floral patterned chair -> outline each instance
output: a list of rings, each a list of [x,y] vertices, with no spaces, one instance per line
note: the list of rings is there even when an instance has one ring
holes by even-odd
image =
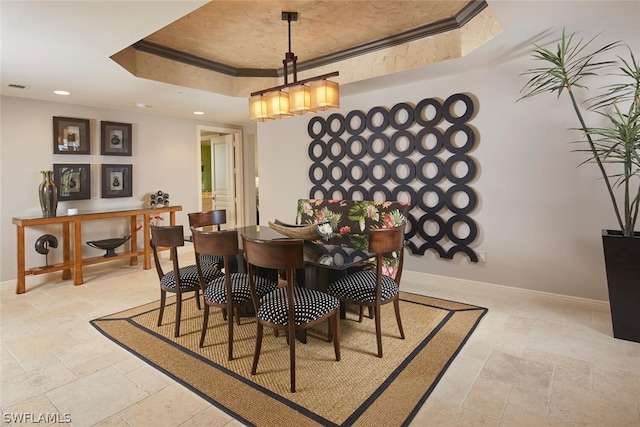
[[[299,199],[297,206],[296,223],[300,225],[315,224],[329,221],[332,226],[334,237],[349,238],[351,244],[359,249],[368,250],[368,235],[370,229],[393,228],[406,222],[410,204],[405,202],[389,201],[382,202],[374,201],[339,200],[327,199]],[[398,267],[399,257],[393,253],[383,258],[383,274],[394,278]],[[375,266],[369,263],[358,267],[358,269]]]

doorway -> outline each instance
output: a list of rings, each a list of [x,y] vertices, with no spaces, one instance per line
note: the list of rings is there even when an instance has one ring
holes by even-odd
[[[198,125],[198,185],[201,196],[199,205],[201,211],[223,209],[227,210],[227,227],[232,228],[244,225],[244,194],[242,135],[241,130]]]

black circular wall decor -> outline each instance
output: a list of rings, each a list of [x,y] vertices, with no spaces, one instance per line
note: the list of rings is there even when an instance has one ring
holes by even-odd
[[[470,183],[475,179],[478,168],[475,159],[469,155],[475,149],[478,138],[469,121],[474,116],[475,108],[473,100],[469,95],[460,93],[449,96],[445,101],[434,98],[422,99],[415,107],[408,102],[399,103],[391,107],[377,106],[366,112],[355,110],[344,116],[336,112],[325,119],[319,116],[311,118],[308,125],[308,133],[311,140],[308,151],[312,164],[309,169],[309,177],[312,187],[309,193],[310,198],[369,200],[409,200],[411,207],[408,217],[407,246],[413,254],[424,255],[429,248],[443,258],[451,259],[457,253],[465,254],[473,262],[478,262],[478,257],[470,245],[477,239],[478,227],[471,215],[477,206],[478,198]],[[460,229],[468,230],[468,234],[461,236],[457,234]]]

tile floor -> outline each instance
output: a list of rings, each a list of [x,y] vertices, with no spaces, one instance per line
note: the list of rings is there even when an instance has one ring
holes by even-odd
[[[490,310],[410,425],[419,426],[640,426],[640,344],[612,339],[607,305],[585,304],[559,299],[534,298],[526,293],[491,287],[471,291],[436,283],[425,284],[408,278],[403,284],[403,290],[485,306]],[[238,426],[242,425],[177,383],[103,337],[89,324],[89,320],[158,299],[156,271],[121,265],[116,262],[85,269],[85,285],[75,287],[68,280],[38,285],[39,277],[28,277],[26,294],[15,295],[13,282],[3,282],[0,288],[1,352],[1,403],[3,425],[17,425],[7,421],[18,414],[56,414],[60,419],[38,420],[38,425],[65,424],[65,413],[71,416],[68,426]]]

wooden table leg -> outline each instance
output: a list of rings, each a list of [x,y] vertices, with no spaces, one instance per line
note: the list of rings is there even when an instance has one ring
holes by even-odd
[[[130,258],[130,265],[138,265],[138,258],[137,253],[138,249],[137,238],[137,233],[136,229],[137,225],[137,215],[132,215],[130,218],[130,232],[131,236],[130,243],[130,249],[132,253],[136,253],[136,255]]]
[[[62,224],[63,230],[63,263],[67,264],[71,261],[70,253],[70,223],[66,222]],[[71,269],[64,269],[62,272],[62,279],[67,280],[72,278],[72,274]]]
[[[144,233],[143,231],[144,239],[143,245],[144,251],[143,249],[144,254],[143,269],[147,270],[151,268],[151,259],[150,236],[150,216],[146,213],[143,217],[143,227]]]
[[[17,226],[17,269],[16,294],[20,294],[26,292],[25,279],[25,260],[24,227],[22,226]]]
[[[81,234],[81,221],[74,221],[74,233],[73,240],[74,244],[73,255],[74,260],[73,265],[73,285],[80,285],[84,283],[83,279],[82,264],[82,257]]]

